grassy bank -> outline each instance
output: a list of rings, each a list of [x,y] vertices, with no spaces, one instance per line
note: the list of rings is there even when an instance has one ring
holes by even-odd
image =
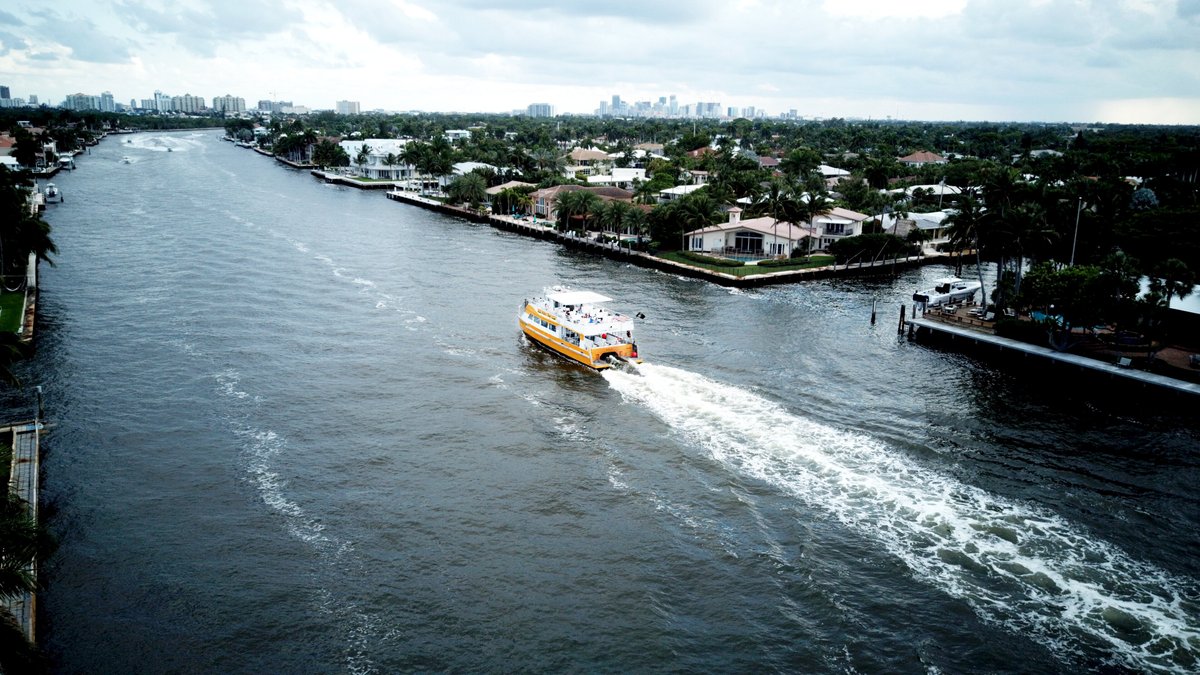
[[[24,291],[19,292],[6,292],[0,293],[0,331],[15,333],[21,328],[23,318],[22,313],[24,297]]]

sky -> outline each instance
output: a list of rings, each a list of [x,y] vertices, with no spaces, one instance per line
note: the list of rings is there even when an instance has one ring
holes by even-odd
[[[286,100],[315,109],[332,109],[337,100],[359,101],[363,109],[504,112],[550,102],[558,113],[590,113],[615,94],[629,102],[676,95],[681,104],[715,100],[724,108],[754,106],[773,115],[793,109],[801,116],[882,119],[1200,124],[1200,0],[387,0],[7,0],[0,8],[0,84],[9,86],[13,97],[36,95],[42,103],[59,104],[67,94],[112,92],[118,102],[151,98],[155,89],[171,95],[240,96],[253,108],[259,99]]]

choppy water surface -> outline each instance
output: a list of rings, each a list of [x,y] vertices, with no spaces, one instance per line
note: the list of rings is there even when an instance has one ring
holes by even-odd
[[[893,315],[915,286],[946,271],[935,266],[882,281],[828,281],[742,292],[605,260],[389,202],[381,194],[331,187],[203,132],[110,137],[57,180],[68,200],[48,212],[60,250],[57,268],[44,268],[39,354],[25,378],[43,385],[54,430],[48,441],[45,488],[61,543],[41,602],[43,642],[62,672],[195,671],[269,672],[526,671],[954,672],[1195,671],[1200,655],[1200,519],[1195,417],[1138,405],[1135,393],[1103,393],[1039,373],[1019,373],[897,340]],[[638,343],[649,362],[637,372],[590,373],[525,344],[514,323],[520,300],[555,282],[593,289],[617,297],[616,310],[645,312]],[[872,299],[887,318],[869,326]]]

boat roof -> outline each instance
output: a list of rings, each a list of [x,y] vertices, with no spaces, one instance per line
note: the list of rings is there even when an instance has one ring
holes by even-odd
[[[586,303],[599,303],[612,301],[612,299],[595,292],[587,291],[563,291],[561,292],[550,293],[547,297],[551,300],[558,303],[566,305],[578,305]]]

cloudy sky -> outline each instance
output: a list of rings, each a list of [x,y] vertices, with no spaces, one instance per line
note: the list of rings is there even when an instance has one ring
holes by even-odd
[[[171,94],[242,96],[252,107],[260,99],[290,100],[315,109],[332,108],[335,100],[358,100],[364,109],[508,112],[534,102],[550,102],[560,112],[588,113],[616,93],[629,102],[676,94],[681,104],[714,100],[724,107],[758,106],[774,114],[794,108],[802,115],[937,120],[1010,120],[1200,124],[1200,0],[167,0],[7,0],[0,9],[0,84],[9,85],[15,98],[36,94],[42,102],[60,103],[66,94],[111,91],[119,102],[151,97],[155,89]]]

